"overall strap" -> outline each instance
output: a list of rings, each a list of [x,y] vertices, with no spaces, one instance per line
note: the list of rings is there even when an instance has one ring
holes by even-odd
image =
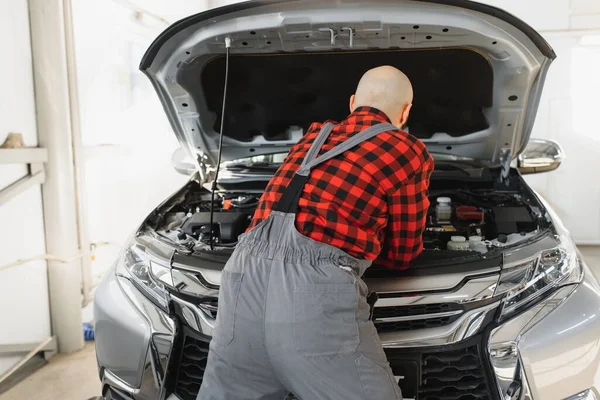
[[[321,148],[330,134],[334,126],[328,123],[323,126],[307,153],[299,169],[289,183],[275,210],[287,213],[297,213],[298,202],[305,184],[308,180],[311,170],[318,165],[329,160],[358,145],[363,142],[384,132],[397,129],[394,125],[387,123],[382,123],[374,125],[360,132],[356,133],[350,138],[318,157],[317,156]]]
[[[320,150],[332,131],[335,125],[331,123],[326,123],[321,129],[308,151],[304,159],[303,160],[300,168],[304,167],[307,163],[316,159]]]
[[[339,155],[346,151],[351,149],[363,142],[384,132],[397,129],[394,125],[387,123],[381,123],[372,126],[364,130],[353,135],[352,137],[318,157],[303,163],[297,172],[298,175],[307,176],[314,167]],[[316,139],[314,145],[316,144]]]

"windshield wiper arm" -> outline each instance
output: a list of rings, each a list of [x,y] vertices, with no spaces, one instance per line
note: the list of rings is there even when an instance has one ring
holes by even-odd
[[[237,163],[225,165],[223,166],[228,170],[242,170],[246,169],[263,170],[273,170],[278,168],[282,164],[278,163],[256,162],[249,162],[247,163]]]

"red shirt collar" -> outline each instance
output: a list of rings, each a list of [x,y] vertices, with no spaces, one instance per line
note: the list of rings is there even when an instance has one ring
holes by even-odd
[[[347,120],[354,119],[358,117],[369,117],[369,119],[375,120],[379,121],[383,123],[391,123],[391,121],[385,113],[378,109],[373,107],[366,106],[357,107],[348,117]]]

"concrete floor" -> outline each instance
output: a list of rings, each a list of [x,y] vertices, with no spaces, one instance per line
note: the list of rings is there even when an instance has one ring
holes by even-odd
[[[0,400],[87,400],[100,395],[100,383],[97,370],[94,344],[88,342],[83,350],[67,355],[60,354],[52,358],[48,364],[0,396]]]
[[[584,260],[594,269],[596,276],[600,277],[599,272],[600,274],[600,246],[578,246],[583,255]]]
[[[25,399],[46,400],[86,400],[91,399],[100,394],[100,388],[97,370],[93,343],[87,343],[84,350],[70,355],[58,355],[51,359],[49,364],[45,366],[0,396],[0,400],[21,400]],[[600,277],[600,246],[591,247],[579,246],[587,263],[593,267],[596,276]]]

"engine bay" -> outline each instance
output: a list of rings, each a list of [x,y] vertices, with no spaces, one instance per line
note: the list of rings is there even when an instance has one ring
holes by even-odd
[[[192,249],[208,246],[210,242],[211,194],[203,188],[199,187],[197,191],[190,191],[186,193],[184,199],[165,214],[162,225],[157,229],[157,233],[168,238],[174,242]],[[213,243],[218,246],[225,247],[233,247],[237,242],[237,238],[248,228],[260,197],[256,194],[233,194],[219,193],[215,198],[213,220]]]
[[[423,235],[424,249],[433,250],[476,251],[484,254],[489,246],[503,247],[528,237],[539,229],[532,208],[524,202],[521,195],[516,193],[503,193],[483,191],[457,190],[435,196],[429,196],[431,205],[428,211],[428,221]],[[443,210],[445,204],[448,210]]]
[[[529,238],[540,230],[541,210],[530,193],[524,194],[517,188],[480,187],[466,183],[457,188],[447,189],[448,181],[436,188],[436,182],[432,181],[429,198],[431,204],[428,212],[426,228],[423,234],[424,249],[430,251],[459,251],[475,253],[487,253],[490,249],[507,246]],[[166,210],[156,225],[156,233],[192,251],[208,250],[210,241],[211,195],[204,187],[192,181],[189,188]],[[213,244],[221,248],[234,248],[238,237],[247,230],[259,200],[261,193],[257,191],[245,193],[222,191],[215,196],[213,221]]]

